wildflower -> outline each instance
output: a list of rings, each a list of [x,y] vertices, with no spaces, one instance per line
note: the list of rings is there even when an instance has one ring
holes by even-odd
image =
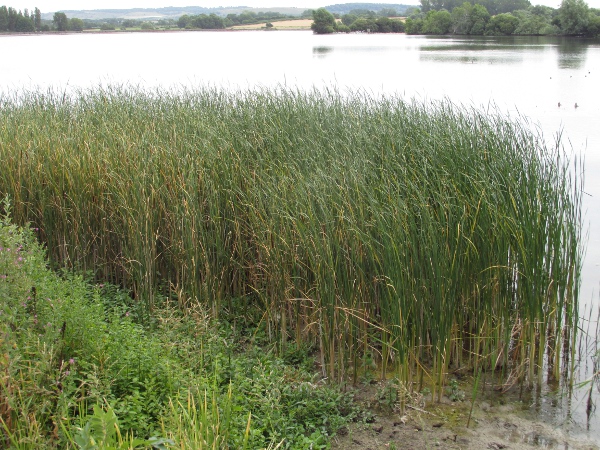
[[[69,364],[73,365],[75,362],[74,358],[70,358],[69,360]]]
[[[125,315],[127,317],[129,317],[130,313],[127,311]]]
[[[70,375],[70,371],[68,370],[67,369],[64,373],[64,376],[69,376]]]

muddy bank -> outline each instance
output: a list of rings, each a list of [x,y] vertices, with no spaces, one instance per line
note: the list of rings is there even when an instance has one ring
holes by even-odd
[[[406,407],[403,415],[397,406],[390,408],[371,407],[377,403],[376,394],[370,393],[366,395],[357,391],[357,397],[363,396],[362,402],[369,407],[372,414],[360,422],[341,429],[333,440],[332,448],[340,450],[361,449],[456,449],[469,450],[492,449],[511,449],[515,450],[538,449],[559,449],[596,450],[600,449],[599,443],[578,435],[569,435],[562,430],[540,420],[533,420],[530,413],[524,412],[519,404],[513,403],[492,405],[485,401],[478,401],[475,405],[469,426],[466,426],[469,416],[470,402],[465,401],[453,402],[446,398],[440,403]]]

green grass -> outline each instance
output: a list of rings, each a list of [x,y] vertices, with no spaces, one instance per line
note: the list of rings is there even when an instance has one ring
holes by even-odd
[[[498,384],[515,377],[529,384],[541,378],[546,359],[557,377],[561,372],[561,351],[574,339],[581,258],[581,167],[569,162],[559,143],[547,147],[525,121],[505,117],[493,110],[481,111],[444,102],[424,103],[362,93],[342,94],[334,90],[301,92],[284,88],[232,92],[209,88],[171,92],[112,86],[66,95],[53,91],[20,92],[0,100],[0,194],[14,198],[14,218],[20,223],[33,222],[55,265],[93,272],[98,279],[131,288],[143,314],[151,315],[157,306],[157,292],[177,301],[183,309],[200,301],[215,318],[224,313],[230,319],[258,307],[267,339],[284,351],[290,341],[318,348],[322,373],[333,380],[359,379],[367,373],[366,357],[372,358],[380,378],[392,374],[420,391],[426,383],[441,397],[448,369],[461,367],[496,372]]]

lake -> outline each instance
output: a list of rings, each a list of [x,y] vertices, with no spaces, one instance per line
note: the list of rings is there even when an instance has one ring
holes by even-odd
[[[0,36],[0,92],[9,93],[24,89],[53,88],[69,90],[105,84],[132,84],[147,87],[179,88],[206,85],[235,89],[249,86],[336,87],[342,91],[360,89],[376,94],[395,94],[424,101],[447,98],[455,103],[482,108],[495,108],[514,117],[527,117],[531,127],[541,130],[550,144],[559,132],[566,149],[575,155],[585,157],[585,184],[584,207],[588,244],[582,275],[582,312],[598,308],[598,291],[600,278],[600,41],[546,37],[477,37],[471,38],[360,34],[317,36],[308,31],[264,32],[226,32],[109,33],[101,34],[18,36]],[[572,430],[600,441],[600,420],[596,413],[586,425],[585,404],[580,391],[572,402],[573,421],[568,420],[568,408],[540,409],[544,417]],[[591,369],[582,363],[581,380],[591,375]]]

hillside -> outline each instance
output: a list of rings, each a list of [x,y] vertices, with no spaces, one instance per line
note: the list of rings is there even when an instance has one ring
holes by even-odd
[[[284,7],[262,8],[254,8],[241,6],[233,7],[227,7],[207,8],[199,6],[189,6],[185,7],[142,8],[120,9],[77,10],[64,10],[65,14],[70,18],[76,18],[93,20],[102,19],[176,19],[185,14],[191,15],[206,14],[215,14],[221,16],[225,16],[229,14],[239,14],[248,10],[256,12],[263,11],[268,11],[277,12],[287,15],[295,15],[300,16],[306,8]],[[42,18],[52,20],[53,12],[42,13]]]
[[[242,6],[209,8],[198,6],[176,7],[169,6],[161,8],[104,9],[88,10],[62,10],[68,17],[93,20],[104,19],[176,19],[183,15],[214,14],[221,16],[225,16],[229,14],[239,14],[245,11],[252,11],[256,12],[265,11],[276,12],[287,15],[299,16],[307,9],[302,7],[281,7],[255,8]],[[400,14],[415,5],[371,3],[344,3],[324,7],[331,12],[342,15],[356,9],[367,9],[377,12],[385,8],[394,9]],[[42,19],[52,20],[54,12],[42,12]]]
[[[337,4],[326,6],[325,7],[329,12],[340,15],[347,14],[353,10],[368,10],[378,12],[384,9],[394,9],[399,14],[403,14],[407,9],[415,7],[417,5],[397,4],[375,3],[345,3],[343,4]]]

